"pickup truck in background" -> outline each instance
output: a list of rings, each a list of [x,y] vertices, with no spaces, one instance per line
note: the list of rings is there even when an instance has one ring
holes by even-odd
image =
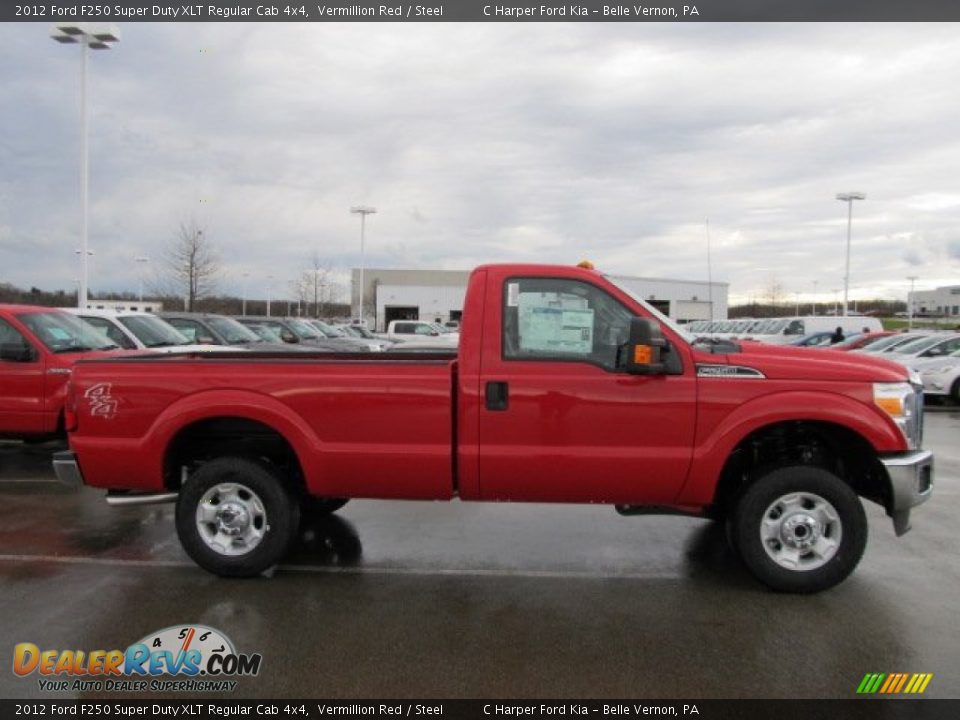
[[[868,531],[862,498],[884,506],[899,536],[909,529],[911,509],[931,497],[933,481],[933,454],[922,449],[922,391],[903,366],[843,353],[693,339],[621,284],[591,268],[537,265],[486,265],[469,276],[458,353],[259,356],[234,357],[211,355],[117,358],[79,363],[74,372],[66,411],[71,450],[54,457],[61,481],[106,489],[108,502],[119,504],[176,501],[176,528],[185,551],[203,568],[224,576],[255,576],[283,559],[297,532],[300,512],[333,512],[351,498],[580,503],[607,503],[624,515],[679,514],[727,522],[732,546],[758,580],[779,591],[814,592],[836,585],[852,572],[864,552]]]
[[[106,351],[115,350],[118,346],[101,333],[86,326],[77,318],[50,308],[21,305],[0,305],[0,438],[40,441],[64,435],[63,409],[67,383],[74,363],[80,359],[103,355]]]
[[[460,337],[459,332],[451,329],[449,331],[434,324],[423,321],[405,320],[395,320],[388,323],[386,337],[393,342],[422,341],[428,341],[436,343],[438,347],[456,347]]]

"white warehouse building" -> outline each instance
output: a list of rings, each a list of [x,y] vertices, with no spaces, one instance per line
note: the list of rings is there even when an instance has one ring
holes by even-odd
[[[367,326],[383,332],[391,320],[415,319],[441,323],[461,320],[469,271],[366,268],[364,272],[364,317]],[[711,319],[727,319],[729,283],[625,276],[612,276],[666,315],[681,322]],[[359,317],[360,270],[354,267],[351,274],[351,312],[353,317]]]
[[[960,285],[940,287],[930,291],[914,291],[910,299],[913,315],[920,315],[954,317],[960,316]]]

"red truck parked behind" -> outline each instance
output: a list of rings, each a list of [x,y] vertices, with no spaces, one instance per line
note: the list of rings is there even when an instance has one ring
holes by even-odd
[[[625,514],[671,513],[715,518],[729,522],[731,543],[757,578],[778,591],[812,592],[833,586],[854,570],[864,550],[868,530],[861,496],[885,506],[898,534],[908,531],[910,510],[931,495],[933,460],[921,446],[922,396],[905,369],[881,360],[725,341],[696,342],[626,288],[592,269],[536,265],[491,265],[478,268],[469,278],[458,354],[415,355],[392,352],[361,356],[219,357],[211,355],[119,358],[78,364],[67,409],[71,450],[54,458],[60,480],[107,489],[112,503],[175,501],[177,531],[187,553],[206,570],[228,576],[254,576],[282,559],[295,535],[301,510],[334,511],[350,498],[607,503]]]
[[[67,383],[72,367],[77,360],[93,356],[104,355],[102,351],[116,349],[116,345],[72,316],[50,308],[21,305],[0,305],[0,437],[27,440],[41,440],[64,434],[63,411]]]

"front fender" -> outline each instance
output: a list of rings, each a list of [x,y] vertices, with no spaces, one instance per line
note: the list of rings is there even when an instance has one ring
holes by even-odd
[[[677,505],[705,506],[712,503],[724,465],[736,447],[750,434],[766,426],[789,421],[808,421],[834,424],[855,432],[873,447],[877,453],[900,452],[906,449],[905,440],[893,421],[879,409],[845,395],[826,391],[783,391],[756,397],[739,406],[710,428],[708,420],[698,420],[697,438],[688,479],[678,496]]]

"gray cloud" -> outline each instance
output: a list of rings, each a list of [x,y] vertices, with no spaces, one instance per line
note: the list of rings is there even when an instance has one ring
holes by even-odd
[[[367,264],[465,268],[479,262],[521,260],[574,262],[586,256],[613,272],[703,279],[707,275],[704,219],[710,217],[714,277],[729,281],[734,295],[760,294],[775,276],[789,293],[823,293],[841,285],[847,218],[835,192],[863,189],[869,199],[854,206],[852,281],[855,294],[903,295],[905,273],[921,275],[918,287],[947,282],[960,270],[954,230],[960,220],[960,143],[952,121],[960,112],[960,29],[952,25],[570,25],[126,24],[121,44],[91,61],[91,246],[97,248],[92,287],[131,290],[130,259],[139,254],[157,255],[185,216],[204,224],[228,261],[227,288],[238,291],[245,270],[253,293],[267,274],[293,277],[315,250],[342,273],[359,262],[358,222],[347,210],[361,201],[378,207],[368,226]],[[0,26],[0,228],[0,281],[65,288],[72,284],[78,220],[77,48],[54,46],[39,24]]]

